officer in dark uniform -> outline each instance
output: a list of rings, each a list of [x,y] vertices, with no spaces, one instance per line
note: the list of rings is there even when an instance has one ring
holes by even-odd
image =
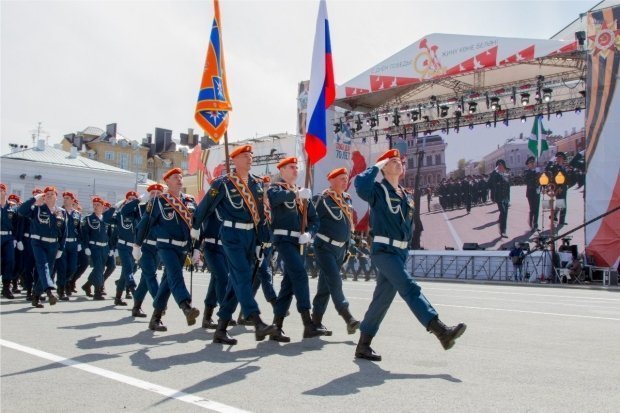
[[[535,157],[531,156],[527,158],[526,163],[527,168],[524,172],[524,179],[526,186],[526,196],[529,206],[529,212],[528,225],[532,231],[536,231],[538,228],[538,220],[540,200],[540,193],[539,178],[540,174],[537,170]]]
[[[93,300],[103,300],[104,274],[105,266],[109,251],[109,227],[112,221],[112,217],[114,210],[110,209],[104,212],[104,205],[107,203],[101,198],[96,196],[92,199],[93,213],[84,217],[81,230],[82,236],[83,248],[85,255],[91,259],[93,268],[86,283],[81,287],[85,292],[87,296],[90,296],[90,287],[94,286],[95,290]]]
[[[5,183],[0,183],[0,197],[1,215],[0,219],[1,261],[0,263],[2,276],[2,296],[8,299],[13,299],[15,298],[11,290],[12,282],[15,275],[15,252],[17,244],[15,237],[17,230],[17,215],[16,206],[8,202],[7,189]]]
[[[161,319],[171,293],[185,316],[188,326],[194,325],[200,313],[198,309],[192,306],[192,298],[185,284],[183,276],[183,268],[188,251],[191,251],[190,232],[194,211],[196,207],[194,199],[180,192],[183,187],[183,177],[181,168],[173,168],[162,176],[168,187],[167,191],[154,200],[152,204],[152,211],[147,211],[148,215],[144,215],[141,221],[148,221],[143,225],[139,225],[133,252],[134,258],[141,258],[141,248],[147,238],[147,232],[153,231],[156,237],[158,254],[165,269],[157,294],[153,302],[154,309],[148,328],[154,331],[167,331]]]
[[[63,208],[65,212],[66,232],[65,248],[62,255],[56,262],[58,295],[60,300],[67,301],[72,294],[71,281],[78,265],[78,254],[81,247],[81,215],[78,211],[74,209],[75,195],[71,192],[67,192],[62,193],[63,199]]]
[[[472,186],[470,180],[471,179],[469,176],[461,180],[461,190],[462,198],[466,208],[467,214],[469,214],[471,210],[472,202]]]
[[[555,194],[556,192],[556,200],[562,200],[565,208],[557,208],[556,206],[554,220],[558,221],[558,214],[559,216],[559,221],[558,225],[562,226],[566,224],[567,198],[568,189],[575,184],[574,174],[568,172],[566,167],[567,158],[565,152],[557,152],[555,156],[555,162],[551,162],[546,166],[546,171],[550,177],[550,182],[555,183],[555,178],[559,173],[563,174],[565,179],[563,184],[560,185],[556,184]]]
[[[153,299],[156,297],[159,286],[156,273],[159,262],[156,245],[157,245],[156,238],[153,231],[147,231],[146,237],[140,250],[142,254],[137,257],[134,254],[134,259],[139,262],[141,273],[141,277],[137,287],[133,295],[134,302],[132,312],[132,316],[142,318],[147,317],[141,307],[148,291]],[[147,191],[149,195],[149,199],[143,204],[135,205],[135,201],[130,205],[126,205],[123,209],[125,214],[132,215],[136,222],[136,232],[139,230],[138,225],[143,222],[145,226],[148,220],[142,221],[142,217],[147,215],[147,210],[152,211],[152,204],[157,197],[163,193],[164,189],[163,185],[156,183],[148,186]],[[131,211],[132,206],[136,209]]]
[[[13,205],[15,210],[13,218],[15,222],[15,229],[13,234],[16,242],[14,267],[14,273],[11,292],[14,294],[22,293],[18,285],[23,283],[22,273],[23,267],[23,254],[24,246],[19,232],[20,222],[24,219],[17,214],[17,210],[21,204],[21,198],[15,194],[10,194],[8,197],[8,202]]]
[[[347,247],[351,239],[351,234],[354,227],[354,222],[352,202],[350,195],[345,191],[349,184],[349,175],[346,168],[338,168],[331,171],[327,176],[330,187],[323,192],[316,206],[319,222],[320,231],[316,234],[314,242],[316,259],[320,270],[317,291],[313,301],[313,307],[312,320],[316,326],[328,331],[322,324],[322,319],[327,307],[330,295],[337,311],[344,320],[346,325],[348,334],[354,334],[361,324],[351,314],[349,310],[349,304],[343,292],[340,272]]]
[[[230,152],[230,158],[235,168],[234,172],[215,179],[198,207],[193,221],[192,238],[199,239],[202,222],[217,211],[223,220],[220,236],[228,264],[229,278],[226,295],[218,312],[218,323],[213,342],[232,345],[236,344],[237,340],[229,336],[226,330],[238,302],[244,317],[255,324],[255,339],[260,342],[268,335],[276,331],[275,325],[265,325],[260,316],[260,310],[252,292],[252,276],[255,266],[260,264],[259,260],[262,255],[263,243],[268,241],[266,235],[270,232],[265,229],[264,195],[262,178],[249,174],[253,158],[251,145],[242,145]]]
[[[391,149],[379,157],[376,164],[357,176],[355,180],[355,187],[360,198],[369,203],[371,233],[373,237],[372,248],[372,261],[378,267],[377,282],[373,297],[360,328],[361,333],[354,357],[377,361],[381,360],[381,356],[375,353],[370,346],[372,339],[375,335],[397,292],[407,304],[421,324],[437,337],[446,351],[454,345],[456,339],[464,333],[466,325],[462,323],[454,327],[448,327],[439,320],[437,312],[422,293],[420,287],[405,269],[408,252],[407,248],[413,232],[413,210],[414,206],[413,195],[405,191],[398,183],[399,178],[404,172],[399,150]],[[380,182],[374,182],[380,170],[385,178]]]
[[[64,210],[56,207],[57,193],[56,188],[52,186],[47,186],[42,193],[25,202],[20,207],[18,211],[20,215],[31,218],[30,239],[38,275],[33,294],[32,306],[39,308],[43,307],[39,300],[40,295],[44,292],[48,295],[50,305],[55,305],[58,298],[52,293],[56,287],[52,279],[52,275],[56,259],[61,257],[64,247],[66,235]]]
[[[496,203],[498,207],[499,213],[498,224],[499,222],[499,230],[501,237],[507,237],[506,233],[507,227],[508,210],[510,201],[510,187],[509,176],[504,159],[499,159],[496,163],[496,168],[490,175],[488,184],[491,191],[491,200]]]
[[[122,300],[123,290],[128,289],[133,292],[136,287],[136,283],[134,279],[134,274],[136,269],[136,265],[132,255],[133,245],[135,238],[135,223],[136,219],[135,214],[139,203],[138,194],[134,191],[128,191],[123,200],[116,205],[117,208],[114,214],[114,220],[117,231],[117,249],[122,268],[120,276],[116,283],[116,293],[114,303],[116,305],[125,306],[128,304]]]
[[[114,217],[115,207],[111,212],[108,228],[108,253],[105,262],[104,269],[102,295],[107,295],[105,288],[105,284],[116,268],[117,245],[118,241],[118,229]],[[104,206],[104,214],[112,208],[111,202],[105,201]]]
[[[26,290],[26,301],[32,301],[32,294],[34,282],[38,279],[37,271],[34,258],[30,235],[31,229],[31,219],[27,216],[20,215],[18,207],[18,213],[19,217],[18,222],[18,235],[17,239],[22,241],[23,247],[22,255],[23,281],[23,285]],[[32,192],[33,197],[43,193],[42,188],[34,188]],[[19,247],[19,240],[18,242],[18,249]]]

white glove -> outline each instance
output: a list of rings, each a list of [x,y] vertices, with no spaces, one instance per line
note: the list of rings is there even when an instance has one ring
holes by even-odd
[[[82,248],[81,244],[78,244],[77,248],[77,252],[79,252],[83,249]]]
[[[44,195],[44,193],[40,193],[34,196],[35,200],[37,200],[37,201],[43,197]]]
[[[200,262],[201,258],[201,255],[199,249],[194,249],[193,252],[192,258],[192,262],[195,266],[196,265]]]
[[[58,250],[56,254],[56,259],[62,258],[61,257],[63,253],[61,250]]]
[[[86,256],[91,256],[91,252],[89,248],[85,248],[85,250],[84,251]]]
[[[255,254],[260,267],[264,258],[264,255],[262,247],[259,245],[260,246],[256,246],[255,253]]]
[[[125,201],[124,199],[118,202],[114,205],[116,209],[120,208],[124,203]]]
[[[388,159],[384,159],[376,163],[374,166],[378,167],[380,170],[389,162],[390,158],[386,158]]]
[[[111,257],[114,256],[114,250],[110,250],[109,252],[109,256]]]
[[[15,239],[13,242],[14,248],[18,247],[17,246],[17,242]]]
[[[120,256],[119,255],[119,253],[117,249],[113,250],[113,255],[116,257]]]
[[[132,254],[133,258],[137,261],[139,261],[142,254],[141,247],[134,245],[132,249]]]
[[[190,235],[192,239],[197,240],[199,239],[200,235],[200,229],[198,229],[192,228],[190,231]]]
[[[312,197],[312,193],[310,189],[308,188],[300,188],[298,192],[299,198],[304,199],[309,199]]]
[[[23,251],[24,250],[24,246],[22,241],[18,241],[16,244],[16,248],[20,251]]]
[[[311,236],[310,233],[306,232],[299,236],[299,244],[303,244],[302,245],[307,243],[311,240]]]

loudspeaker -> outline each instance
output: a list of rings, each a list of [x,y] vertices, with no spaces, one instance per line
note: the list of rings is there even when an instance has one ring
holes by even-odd
[[[463,250],[480,250],[479,244],[477,243],[475,243],[467,242],[463,244]]]

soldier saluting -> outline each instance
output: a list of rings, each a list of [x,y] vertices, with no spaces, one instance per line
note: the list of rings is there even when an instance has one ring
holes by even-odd
[[[408,244],[412,237],[413,227],[413,195],[406,191],[397,183],[403,172],[403,166],[398,149],[391,149],[379,157],[376,164],[357,176],[355,180],[355,187],[359,196],[369,204],[371,233],[373,237],[372,248],[372,261],[378,269],[374,294],[360,327],[361,334],[355,353],[355,357],[376,361],[381,361],[381,356],[375,353],[370,346],[372,339],[376,334],[383,319],[397,292],[407,304],[421,324],[438,338],[445,350],[451,349],[456,339],[464,333],[466,326],[462,323],[454,327],[448,327],[439,320],[438,314],[421,291],[420,287],[404,268],[408,253]],[[380,182],[374,182],[380,170],[385,178]]]

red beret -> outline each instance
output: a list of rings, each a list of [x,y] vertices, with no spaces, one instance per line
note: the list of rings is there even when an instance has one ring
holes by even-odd
[[[297,158],[295,157],[287,157],[282,160],[277,164],[277,168],[279,169],[286,165],[291,164],[297,164],[298,162]]]
[[[101,198],[97,196],[96,196],[92,198],[92,203],[99,203],[103,205],[105,205],[106,202]]]
[[[395,158],[394,157],[400,158],[400,154],[398,150],[396,149],[391,149],[387,151],[378,158],[376,162],[379,162],[385,159]]]
[[[243,145],[234,149],[229,155],[230,158],[233,158],[242,153],[248,152],[252,153],[252,146],[250,145]]]
[[[19,196],[15,194],[11,194],[8,196],[8,200],[9,202],[20,203],[21,201],[21,200]]]
[[[108,208],[111,207],[111,203],[107,201],[104,201],[103,206]]]
[[[45,193],[52,192],[53,192],[57,194],[57,191],[55,187],[53,186],[49,186],[45,187],[45,188],[43,192]]]
[[[6,185],[4,183],[0,183],[0,190],[5,190],[6,192],[7,188]]]
[[[163,192],[164,190],[164,186],[158,183],[155,183],[150,185],[147,188],[147,192],[155,191],[159,191]]]
[[[173,168],[168,171],[163,175],[163,179],[165,180],[171,177],[172,175],[177,174],[182,174],[183,173],[181,168],[177,167],[178,168]]]
[[[32,192],[32,194],[33,196],[39,194],[43,193],[43,190],[40,188],[34,188]]]
[[[75,201],[76,201],[76,197],[75,196],[72,192],[67,191],[62,193],[63,198],[65,197],[69,197],[73,199]]]
[[[337,168],[332,170],[327,176],[327,180],[332,179],[342,174],[348,174],[348,172],[346,168],[344,167],[340,167],[342,168]]]
[[[138,194],[134,191],[128,191],[125,196],[125,199],[127,199],[131,196],[138,198]]]

